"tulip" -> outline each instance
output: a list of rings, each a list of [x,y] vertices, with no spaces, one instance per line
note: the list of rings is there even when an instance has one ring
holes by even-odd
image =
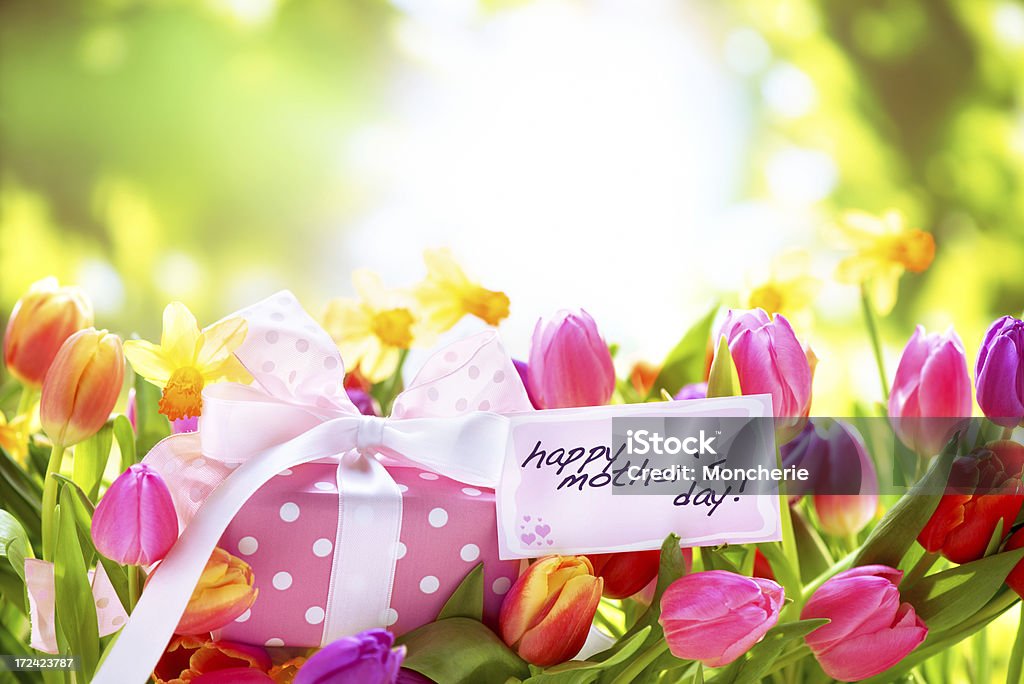
[[[1020,596],[1024,597],[1024,561],[1022,559],[1008,575],[1006,579],[1006,584]],[[1020,528],[1014,534],[1010,536],[1005,545],[1004,551],[1008,551],[1024,547],[1024,528]]]
[[[66,447],[76,444],[98,431],[107,420],[120,394],[124,376],[124,357],[120,338],[106,332],[89,328],[75,333],[65,341],[53,361],[44,381],[40,409],[40,419],[44,431],[54,443]]]
[[[802,611],[801,619],[827,618],[831,621],[807,635],[805,640],[827,676],[842,681],[856,681],[879,674],[900,661],[926,638],[928,629],[909,603],[901,603],[898,587],[903,572],[883,565],[870,565],[855,568],[838,574],[827,581],[815,592]]]
[[[1010,316],[1004,316],[993,323],[987,332],[978,355],[975,371],[976,388],[978,404],[989,419],[1005,427],[1017,426],[1024,418],[1024,322]]]
[[[258,591],[254,586],[254,575],[248,564],[220,548],[215,548],[195,588],[175,631],[179,634],[203,634],[222,627],[229,623],[250,608],[257,598]]]
[[[646,361],[637,361],[630,370],[629,379],[632,386],[641,397],[645,397],[650,394],[656,380],[661,371],[661,367],[652,364]]]
[[[193,684],[274,684],[275,680],[267,674],[259,670],[247,668],[228,668],[228,669],[202,674],[189,682]]]
[[[964,563],[979,559],[983,556],[1001,520],[1004,537],[1009,530],[1024,503],[1024,486],[1020,479],[1024,465],[1024,445],[1005,440],[991,443],[955,461],[952,467],[949,484],[936,509],[918,536],[918,540],[928,552],[938,552],[954,563]]]
[[[806,421],[811,401],[812,371],[808,356],[785,317],[777,313],[773,319],[762,309],[730,310],[721,326],[721,333],[727,340],[743,394],[770,394],[776,421],[776,433],[780,443],[787,442],[801,431]]]
[[[707,382],[699,382],[685,385],[679,390],[673,398],[676,400],[683,400],[702,399],[706,397],[707,393]]]
[[[663,627],[669,650],[678,658],[698,660],[708,667],[721,667],[734,661],[745,653],[755,644],[777,623],[784,600],[784,589],[772,580],[748,577],[730,572],[717,570],[685,575],[671,584],[662,596],[660,623]]]
[[[96,507],[91,524],[91,534],[97,550],[104,556],[125,565],[148,566],[162,559],[177,539],[178,523],[170,491],[160,474],[148,464],[140,463],[131,466],[115,480]]]
[[[604,580],[594,576],[592,563],[584,556],[567,556],[551,555],[536,561],[515,582],[504,599],[499,616],[500,633],[503,640],[526,660],[538,666],[548,666],[571,659],[581,650],[587,637],[603,591]]]
[[[759,549],[755,549],[755,556],[752,574],[753,577],[775,580],[774,572],[768,560]]]
[[[588,554],[587,558],[592,563],[594,575],[604,580],[603,595],[608,598],[619,599],[630,597],[640,591],[658,575],[660,561],[660,552],[656,550],[606,554]]]
[[[615,388],[615,375],[611,354],[592,317],[583,310],[573,311],[561,310],[549,321],[538,321],[534,331],[529,357],[529,386],[537,407],[544,409],[604,405],[609,401]]]
[[[356,635],[339,639],[329,644],[314,655],[301,667],[294,680],[294,684],[329,684],[339,682],[358,682],[362,684],[393,684],[396,680],[405,652],[404,646],[393,650],[394,635],[382,629],[370,629]]]
[[[41,385],[62,344],[74,333],[93,324],[93,309],[84,291],[76,287],[59,287],[56,278],[47,278],[32,285],[28,293],[17,302],[9,319],[3,341],[4,361],[10,373],[24,385],[36,388]]]
[[[931,456],[938,453],[972,413],[972,394],[965,353],[960,339],[952,328],[942,334],[926,334],[922,325],[917,327],[900,357],[888,404],[888,413],[895,432],[906,446],[922,456]]]
[[[349,398],[358,411],[363,415],[375,416],[379,415],[374,399],[371,396],[367,391],[357,388],[346,388],[346,392]]]
[[[784,466],[806,468],[810,474],[809,480],[790,493],[813,493],[813,503],[822,530],[836,536],[849,536],[857,533],[874,518],[878,504],[878,482],[875,468],[860,434],[853,426],[841,421],[814,418],[797,437],[782,447],[781,452]]]
[[[270,656],[263,647],[227,641],[218,641],[192,636],[174,636],[154,669],[153,678],[156,684],[178,684],[182,682],[198,681],[200,676],[222,673],[222,679],[211,678],[204,682],[258,682],[267,680],[255,679],[230,679],[231,674],[247,677],[253,676],[242,672],[267,673],[272,665]]]
[[[527,393],[527,395],[531,403],[534,408],[540,408],[535,398],[530,386],[529,375],[529,367],[527,362],[513,358],[513,364]]]

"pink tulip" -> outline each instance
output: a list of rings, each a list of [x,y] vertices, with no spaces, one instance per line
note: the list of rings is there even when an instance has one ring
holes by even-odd
[[[698,660],[710,667],[719,667],[731,663],[748,651],[756,643],[777,623],[784,599],[784,589],[772,580],[752,578],[725,571],[708,571],[683,576],[671,584],[662,597],[660,621],[670,650],[677,658]]]
[[[603,405],[609,401],[615,388],[615,374],[610,352],[592,317],[583,310],[575,311],[561,310],[548,322],[538,321],[534,331],[528,365],[528,389],[536,407],[544,409]]]
[[[122,564],[148,566],[163,558],[177,539],[178,523],[170,492],[160,474],[148,465],[139,463],[131,466],[114,481],[96,508],[91,525],[92,538],[97,549],[104,556]]]
[[[780,443],[787,442],[802,431],[810,408],[813,371],[808,355],[784,316],[777,314],[772,319],[763,309],[729,310],[719,333],[725,336],[736,368],[742,394],[771,394],[775,418],[777,437]]]
[[[802,611],[802,619],[827,618],[832,621],[807,635],[805,639],[826,674],[841,681],[856,681],[879,674],[900,661],[925,639],[928,629],[909,603],[901,603],[898,587],[903,572],[881,564],[856,568],[840,573],[827,581],[815,592]]]
[[[922,456],[936,455],[949,440],[954,432],[972,413],[972,391],[963,344],[952,328],[941,334],[926,334],[922,326],[918,325],[903,352],[898,365],[889,400],[888,411],[894,430],[905,445]]]

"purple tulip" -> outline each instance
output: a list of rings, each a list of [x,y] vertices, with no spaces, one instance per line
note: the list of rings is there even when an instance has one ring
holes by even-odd
[[[375,403],[372,397],[364,390],[357,388],[347,388],[346,392],[349,398],[362,415],[376,416],[380,414],[377,411]]]
[[[529,365],[525,361],[513,359],[513,363],[527,393],[529,399],[534,408],[540,408],[534,396],[530,386],[529,375]]]
[[[971,389],[965,353],[960,339],[952,328],[942,334],[927,334],[922,326],[917,326],[902,354],[898,365],[889,400],[888,411],[894,430],[905,445],[922,456],[936,455],[971,413],[972,407]]]
[[[611,354],[592,317],[583,310],[573,311],[561,310],[549,321],[538,321],[534,331],[529,358],[528,384],[536,407],[545,409],[605,405],[610,399],[615,387],[615,375]]]
[[[394,635],[382,629],[370,629],[353,636],[341,638],[326,646],[314,655],[301,667],[294,680],[294,684],[328,684],[336,682],[358,682],[362,684],[392,684],[396,682],[405,651],[404,646],[393,650]]]
[[[734,661],[745,653],[765,635],[778,621],[784,600],[784,589],[772,580],[750,577],[719,570],[694,573],[682,577],[669,585],[662,598],[660,621],[670,650],[677,658],[698,660],[710,667],[720,667]]]
[[[858,681],[880,673],[899,662],[925,639],[928,629],[909,603],[902,603],[897,587],[902,577],[902,571],[883,565],[868,565],[842,572],[825,582],[808,601],[801,614],[802,619],[827,618],[832,621],[807,635],[805,639],[825,673],[832,678],[842,681]]]
[[[676,400],[689,400],[706,398],[707,392],[707,382],[697,382],[688,384],[682,387],[673,398]]]
[[[725,336],[735,365],[742,393],[746,395],[770,393],[776,422],[776,433],[780,443],[787,442],[799,433],[805,424],[811,402],[812,370],[808,356],[786,318],[780,314],[770,317],[763,309],[729,310],[719,333]]]
[[[96,507],[91,525],[91,534],[97,550],[104,556],[124,565],[148,566],[162,559],[174,544],[178,535],[178,521],[169,489],[160,474],[146,463],[131,466],[115,480]]]
[[[976,387],[978,404],[989,419],[1005,427],[1014,427],[1024,419],[1024,322],[1010,316],[1004,316],[993,323],[987,332],[978,355],[975,371]]]

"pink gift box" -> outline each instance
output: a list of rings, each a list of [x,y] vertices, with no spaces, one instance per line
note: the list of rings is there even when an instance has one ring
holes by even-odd
[[[246,561],[253,569],[259,594],[254,606],[220,632],[222,638],[261,645],[320,646],[332,568],[333,547],[339,514],[335,464],[313,463],[295,467],[276,476],[255,494],[231,523],[219,546]],[[387,469],[402,491],[402,517],[397,566],[389,609],[383,623],[399,635],[432,621],[466,574],[479,563],[484,563],[484,620],[495,625],[502,598],[518,575],[519,561],[498,561],[494,490],[471,487],[434,473],[410,467],[391,467]],[[359,506],[359,502],[346,499],[343,504]],[[367,515],[372,515],[372,508],[367,504]]]

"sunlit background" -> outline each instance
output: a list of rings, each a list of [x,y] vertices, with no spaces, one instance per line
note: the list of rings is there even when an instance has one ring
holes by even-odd
[[[584,306],[622,349],[620,363],[661,358],[693,319],[715,301],[742,306],[746,292],[771,275],[777,255],[805,249],[808,272],[817,278],[811,310],[795,315],[798,330],[820,356],[814,411],[842,413],[854,396],[877,398],[880,390],[861,321],[857,290],[832,278],[840,253],[828,235],[839,210],[901,208],[912,225],[934,232],[939,254],[930,271],[902,278],[898,307],[881,322],[891,366],[916,322],[935,328],[955,324],[972,356],[992,317],[1024,308],[1024,193],[1019,192],[1024,171],[1024,4],[978,0],[888,0],[820,3],[809,0],[610,0],[598,1],[350,0],[3,0],[0,17],[0,312],[4,314],[30,283],[48,273],[85,286],[96,303],[98,323],[126,334],[157,335],[163,303],[180,298],[206,323],[279,288],[292,288],[312,310],[351,290],[351,269],[370,266],[394,286],[408,285],[423,276],[422,248],[449,245],[472,276],[512,297],[512,317],[502,326],[509,348],[522,354],[536,318],[566,306]]]

